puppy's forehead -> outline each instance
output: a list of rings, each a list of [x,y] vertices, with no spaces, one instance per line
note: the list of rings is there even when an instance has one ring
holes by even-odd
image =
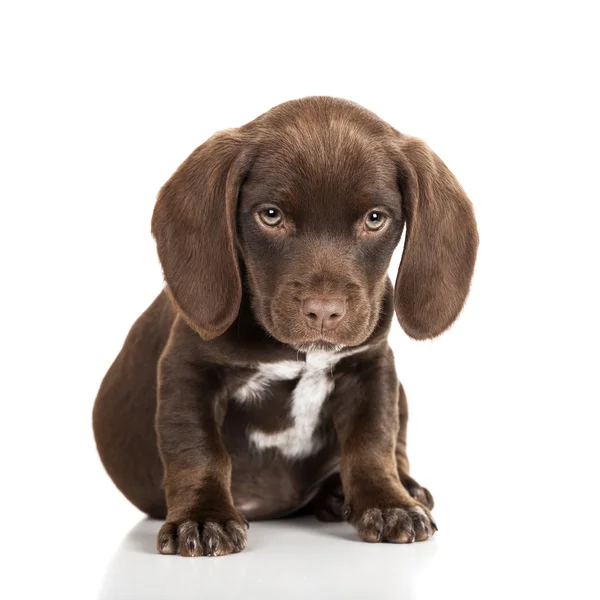
[[[391,127],[372,112],[357,104],[343,99],[328,97],[306,97],[298,100],[294,100],[280,104],[251,122],[247,127],[257,130],[264,130],[279,131],[288,130],[305,131],[309,135],[315,130],[339,127],[350,133],[354,131],[361,134],[368,134],[381,137],[390,134]]]
[[[315,115],[302,113],[295,118],[276,122],[278,127],[265,125],[256,146],[254,164],[244,185],[245,197],[251,199],[275,199],[293,208],[301,208],[309,199],[317,205],[331,205],[332,200],[339,199],[345,204],[352,203],[360,210],[369,208],[380,198],[397,204],[396,169],[382,142],[382,134],[366,129],[361,123],[336,113]]]

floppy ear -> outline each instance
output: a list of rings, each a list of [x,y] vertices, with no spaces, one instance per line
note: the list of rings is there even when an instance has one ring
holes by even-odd
[[[395,285],[395,310],[400,323],[408,335],[416,339],[432,338],[442,333],[454,322],[462,308],[468,293],[474,268],[478,244],[478,235],[472,205],[459,183],[439,157],[423,141],[399,134],[394,144],[394,152],[400,172],[400,184],[407,229],[404,251]]]
[[[223,333],[232,323],[238,314],[242,293],[235,241],[237,197],[247,164],[242,148],[242,140],[237,130],[227,130],[216,134],[199,147],[189,156],[160,190],[152,219],[152,233],[156,240],[158,253],[169,295],[187,323],[204,339],[211,339]]]

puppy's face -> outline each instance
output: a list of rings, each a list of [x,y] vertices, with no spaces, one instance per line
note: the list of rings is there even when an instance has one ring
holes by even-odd
[[[243,294],[249,294],[255,317],[271,336],[302,351],[314,348],[332,350],[365,342],[378,322],[390,258],[406,224],[406,241],[394,289],[395,312],[406,333],[417,339],[436,337],[454,322],[465,301],[474,268],[478,239],[471,203],[448,168],[423,142],[400,133],[372,113],[350,102],[326,97],[315,97],[283,103],[239,129],[221,131],[195,150],[161,189],[151,222],[170,297],[184,319],[203,339],[212,339],[227,330],[237,317]]]
[[[308,125],[303,129],[293,125],[285,133],[278,132],[268,136],[268,143],[262,143],[241,188],[238,202],[237,235],[254,313],[261,324],[273,337],[300,350],[316,349],[335,350],[363,343],[373,331],[378,321],[390,258],[400,239],[403,227],[402,206],[395,165],[382,147],[343,123],[330,124],[328,128],[316,122],[314,129]]]

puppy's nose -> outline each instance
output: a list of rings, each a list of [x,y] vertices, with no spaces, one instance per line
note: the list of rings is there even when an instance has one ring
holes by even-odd
[[[319,331],[326,331],[333,330],[342,320],[346,311],[346,299],[326,297],[327,298],[307,298],[302,301],[302,311],[306,318],[308,326]]]

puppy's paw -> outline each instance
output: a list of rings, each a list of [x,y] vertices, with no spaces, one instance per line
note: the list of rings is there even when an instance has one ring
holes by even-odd
[[[363,540],[369,542],[411,543],[415,541],[422,541],[431,537],[437,529],[435,522],[427,509],[415,504],[402,506],[381,508],[375,507],[364,509],[355,513],[350,506],[345,506],[345,512]]]
[[[434,500],[429,490],[422,486],[407,474],[399,473],[401,483],[411,496],[412,497],[430,510],[434,507]]]
[[[245,549],[247,524],[241,519],[231,519],[223,521],[211,519],[202,520],[184,520],[179,522],[167,521],[159,531],[157,539],[157,549],[160,554],[178,554],[189,557],[204,556],[220,556],[239,552]]]

